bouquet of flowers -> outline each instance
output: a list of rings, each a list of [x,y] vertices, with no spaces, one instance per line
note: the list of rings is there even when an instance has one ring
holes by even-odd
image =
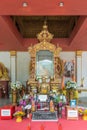
[[[78,90],[76,89],[77,87],[77,83],[74,81],[67,81],[65,85],[66,95],[67,102],[70,103],[70,100],[75,99],[77,103],[78,101]]]
[[[68,89],[76,89],[77,87],[77,83],[73,81],[67,81],[65,85],[65,88]]]
[[[17,111],[12,115],[16,117],[21,117],[25,115],[26,114],[22,111]]]
[[[86,115],[87,117],[87,109],[83,108],[79,108],[78,111],[80,115]]]
[[[26,104],[26,100],[25,99],[21,99],[19,102],[20,107],[21,106],[24,106],[25,108]]]
[[[78,111],[80,115],[81,115],[83,120],[87,120],[87,109],[85,109],[79,108]]]
[[[17,90],[15,89],[21,90],[22,89],[22,85],[20,81],[15,81],[17,82],[11,82],[11,89],[13,90]]]

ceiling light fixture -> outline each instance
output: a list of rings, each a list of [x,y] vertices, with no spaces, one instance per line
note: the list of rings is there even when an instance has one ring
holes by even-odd
[[[22,5],[23,7],[27,7],[28,5],[28,3],[27,2],[23,2]]]
[[[62,2],[59,2],[59,6],[62,7],[64,6],[64,2],[60,1]]]

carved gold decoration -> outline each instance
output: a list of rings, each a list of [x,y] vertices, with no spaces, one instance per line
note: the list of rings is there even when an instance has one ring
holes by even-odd
[[[62,50],[60,47],[56,48],[56,46],[51,43],[50,43],[46,41],[42,41],[42,42],[37,44],[33,46],[31,46],[28,48],[29,52],[30,53],[32,57],[36,57],[36,52],[38,52],[40,50],[48,50],[54,53],[54,56],[58,56],[59,54]]]
[[[30,61],[30,66],[29,67],[30,73],[30,77],[31,79],[35,79],[35,57],[32,57]]]
[[[63,61],[58,57],[56,57],[55,60],[55,77],[58,78],[58,76],[61,76],[63,72],[64,68],[63,67]]]
[[[59,54],[62,50],[62,48],[60,47],[55,48],[57,47],[53,44],[49,42],[52,40],[53,36],[52,34],[48,32],[47,27],[47,25],[44,25],[43,28],[43,30],[37,35],[37,39],[41,42],[36,44],[37,45],[31,46],[28,48],[29,52],[30,53],[32,57],[36,57],[36,52],[38,52],[40,50],[48,50],[54,53],[54,57],[58,56]]]
[[[58,89],[58,85],[61,84],[61,78],[63,71],[63,62],[59,57],[59,53],[61,52],[62,48],[58,46],[56,47],[53,43],[49,42],[52,40],[53,36],[53,34],[49,33],[47,27],[46,23],[43,27],[43,30],[38,34],[37,35],[37,39],[41,42],[39,43],[38,43],[33,46],[31,45],[28,49],[29,52],[31,56],[30,67],[30,75],[28,83],[29,86],[29,83],[31,87],[33,83],[34,85],[38,86],[38,82],[36,80],[36,74],[35,76],[36,68],[36,56],[37,52],[41,51],[42,50],[46,50],[52,52],[53,54],[54,70],[54,74],[55,72],[53,79],[50,83],[50,87],[53,88],[57,89],[56,90]]]
[[[53,34],[49,33],[47,28],[46,21],[44,25],[43,24],[43,29],[38,35],[37,33],[37,38],[40,42],[45,41],[50,42],[53,38]]]

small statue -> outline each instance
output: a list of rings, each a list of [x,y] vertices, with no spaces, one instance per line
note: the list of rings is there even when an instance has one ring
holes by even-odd
[[[54,105],[52,99],[50,102],[50,112],[54,112]]]

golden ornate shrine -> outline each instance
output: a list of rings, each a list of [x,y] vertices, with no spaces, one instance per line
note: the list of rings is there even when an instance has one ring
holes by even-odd
[[[44,24],[43,29],[38,35],[37,33],[37,38],[40,42],[34,45],[35,46],[30,46],[28,49],[31,56],[30,66],[29,69],[30,67],[30,72],[29,72],[30,74],[28,82],[27,81],[28,87],[30,84],[32,90],[33,89],[39,89],[37,90],[41,93],[46,93],[50,90],[57,90],[61,87],[61,83],[63,70],[63,61],[59,58],[59,54],[62,49],[58,46],[57,48],[53,43],[49,42],[52,40],[53,36],[52,34],[48,32],[47,26],[48,25]],[[53,75],[46,75],[48,74],[43,75],[44,71],[41,76],[40,73],[39,69],[38,71],[39,75],[38,76],[36,72],[37,70],[37,53],[42,51],[43,53],[42,57],[44,57],[44,54],[46,59],[46,53],[47,53],[51,53],[53,56],[52,60],[53,64],[53,73],[54,71]],[[46,81],[49,77],[50,79],[50,80],[46,82]],[[45,92],[44,90],[45,86],[47,86]],[[45,77],[45,82],[43,82],[43,80]],[[39,79],[42,81],[38,82],[38,80]],[[48,56],[49,58],[50,54]],[[49,66],[48,67],[49,69]]]

